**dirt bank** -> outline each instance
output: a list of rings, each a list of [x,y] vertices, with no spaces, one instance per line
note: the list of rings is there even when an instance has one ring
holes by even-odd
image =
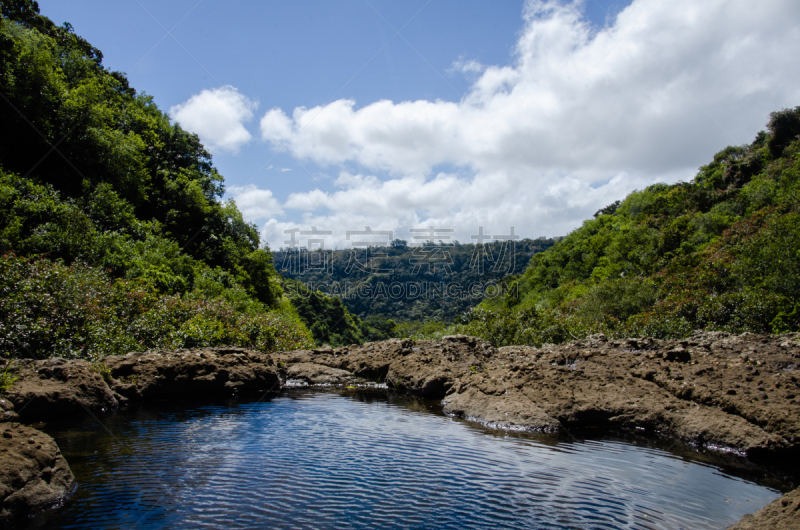
[[[98,414],[129,402],[192,396],[262,396],[288,382],[327,385],[386,384],[391,389],[441,401],[445,411],[501,428],[534,431],[571,431],[588,427],[627,428],[673,437],[701,448],[736,453],[758,463],[780,463],[787,472],[800,477],[800,371],[800,334],[769,336],[699,333],[683,341],[661,341],[653,339],[609,340],[600,335],[558,346],[496,348],[474,337],[455,336],[436,341],[393,340],[356,346],[267,354],[236,348],[224,348],[136,354],[106,358],[103,364],[57,360],[28,362],[20,369],[20,379],[6,396],[8,403],[0,408],[6,419],[20,418],[24,422]],[[800,520],[794,497],[786,496],[786,503],[743,519],[741,528],[772,528],[780,516],[787,525],[800,528]],[[19,512],[39,506],[32,502],[30,506],[17,508]]]

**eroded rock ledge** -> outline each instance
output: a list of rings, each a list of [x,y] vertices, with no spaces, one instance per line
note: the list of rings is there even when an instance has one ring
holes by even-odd
[[[797,477],[800,472],[800,404],[797,366],[800,362],[800,334],[770,336],[699,333],[687,339],[673,342],[650,339],[609,340],[600,335],[558,346],[496,348],[474,337],[454,336],[437,341],[392,340],[358,346],[266,354],[237,348],[223,348],[135,354],[107,358],[102,365],[56,359],[22,364],[19,379],[0,405],[3,420],[28,422],[81,417],[86,413],[99,414],[128,402],[191,396],[262,396],[288,382],[321,385],[383,384],[395,390],[442,401],[444,411],[500,428],[550,432],[587,427],[630,427],[674,437],[700,448],[734,452],[757,462],[780,462]],[[785,503],[742,519],[740,528],[774,528],[778,523],[800,528],[800,510],[796,491],[784,497]],[[30,497],[30,502],[20,501],[19,488],[6,483],[0,493],[4,516],[8,518],[58,502],[68,489],[55,488],[44,504],[39,494]],[[0,461],[7,462],[6,453],[0,453]]]
[[[502,428],[546,432],[583,427],[638,427],[672,436],[699,447],[736,452],[757,461],[796,455],[800,449],[800,403],[797,365],[800,361],[800,335],[767,336],[702,333],[682,341],[661,341],[653,339],[610,341],[600,335],[562,345],[539,348],[521,346],[496,348],[478,339],[464,336],[446,337],[440,341],[391,340],[358,347],[277,353],[284,375],[313,384],[352,384],[354,375],[364,381],[384,381],[389,387],[427,398],[442,399],[444,411]]]
[[[133,353],[119,357],[108,357],[100,364],[77,360],[51,359],[40,361],[24,361],[17,365],[19,379],[0,401],[0,528],[24,521],[26,517],[48,508],[59,505],[72,490],[75,479],[54,440],[44,433],[15,422],[20,421],[28,423],[43,421],[74,422],[90,414],[98,417],[126,403],[171,398],[251,396],[259,397],[280,389],[280,381],[272,355],[239,348],[214,348],[151,353]]]
[[[550,432],[595,426],[636,428],[676,438],[699,448],[733,452],[760,463],[778,463],[796,477],[800,472],[800,370],[800,333],[772,336],[699,333],[688,339],[676,341],[641,339],[611,341],[601,335],[561,345],[536,348],[522,346],[495,348],[479,339],[463,336],[446,337],[438,342],[394,340],[348,348],[312,350],[277,354],[285,375],[314,384],[352,384],[352,375],[367,381],[384,381],[390,387],[419,396],[442,400],[444,411],[500,428]],[[744,517],[737,529],[800,528],[800,490],[796,490],[756,514]],[[344,371],[346,379],[338,380],[324,368]]]

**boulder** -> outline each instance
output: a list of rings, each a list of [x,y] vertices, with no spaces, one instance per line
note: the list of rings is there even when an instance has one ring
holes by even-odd
[[[109,375],[102,366],[81,360],[66,360],[59,357],[45,360],[20,363],[18,370],[18,379],[6,393],[5,398],[13,404],[20,419],[27,423],[41,421],[73,420],[91,413],[100,413],[117,408],[119,404],[118,396],[110,389],[105,379]]]
[[[33,428],[17,423],[6,422],[0,424],[0,526],[7,527],[31,515],[60,505],[75,487],[75,479],[67,463],[54,440],[46,434]]]

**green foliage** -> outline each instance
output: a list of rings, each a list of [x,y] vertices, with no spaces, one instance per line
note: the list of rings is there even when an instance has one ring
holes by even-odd
[[[70,262],[77,257],[107,267],[124,276],[126,263],[113,262],[113,256],[94,255],[106,246],[99,234],[123,246],[146,237],[144,233],[173,242],[172,254],[180,253],[213,268],[225,269],[254,299],[273,307],[281,296],[270,253],[260,247],[256,228],[244,222],[234,203],[218,201],[224,191],[222,180],[196,135],[184,131],[155,106],[149,96],[137,95],[123,75],[103,69],[101,52],[73,33],[71,26],[58,27],[38,13],[36,4],[19,0],[4,3],[0,25],[0,92],[4,95],[0,105],[0,164],[7,174],[16,174],[29,183],[16,183],[15,209],[8,236],[20,236],[28,247],[3,245],[22,255],[44,254]],[[130,274],[151,276],[153,281],[176,293],[191,289],[191,279],[165,263]],[[93,239],[85,244],[82,237],[88,233]]]
[[[367,341],[379,341],[388,339],[396,336],[397,330],[397,325],[394,320],[375,315],[367,318],[361,321],[361,330]]]
[[[370,333],[375,334],[380,332],[364,324],[355,316],[350,313],[339,298],[330,297],[318,291],[311,291],[301,283],[293,280],[285,280],[288,297],[300,318],[310,330],[317,344],[327,344],[333,346],[340,346],[364,343]]]
[[[137,95],[123,74],[103,69],[101,52],[76,35],[69,23],[60,28],[39,14],[35,1],[3,0],[0,22],[0,196],[0,353],[5,357],[78,357],[100,362],[101,356],[138,350],[232,344],[268,350],[310,346],[312,336],[282,293],[269,250],[261,247],[256,227],[245,222],[233,201],[222,202],[223,181],[197,137],[172,124],[147,95]]]
[[[362,318],[377,316],[391,319],[397,322],[409,320],[440,320],[450,322],[480,302],[484,286],[501,282],[504,276],[524,267],[533,255],[552,246],[556,240],[525,240],[515,241],[513,252],[501,242],[486,243],[481,247],[471,244],[432,244],[409,247],[404,240],[395,240],[387,247],[333,251],[329,256],[331,265],[327,268],[316,268],[304,266],[308,262],[322,262],[311,253],[282,250],[275,252],[275,262],[280,273],[288,278],[300,281],[314,290],[340,298],[350,312]],[[476,256],[482,251],[485,257],[483,270],[477,265]],[[390,290],[393,285],[405,291],[396,297]],[[432,258],[430,262],[424,261],[427,256]],[[451,289],[443,292],[445,286]]]
[[[6,358],[44,358],[52,356],[98,360],[107,355],[146,350],[185,348],[204,346],[237,345],[265,351],[303,348],[311,346],[311,338],[303,323],[286,308],[269,310],[262,307],[243,312],[224,299],[210,299],[195,291],[182,296],[161,293],[150,284],[134,280],[112,279],[103,270],[80,263],[68,266],[47,260],[33,260],[7,255],[0,257],[0,353]]]
[[[661,338],[682,338],[699,329],[735,332],[777,333],[800,330],[800,128],[800,107],[772,113],[767,132],[761,132],[750,146],[729,147],[716,154],[711,164],[701,167],[693,183],[656,184],[602,210],[547,251],[534,256],[525,274],[508,280],[518,288],[493,300],[487,300],[439,334],[466,333],[482,337],[496,345],[557,343],[601,332],[616,337],[649,335]]]
[[[11,361],[6,361],[5,365],[2,371],[0,371],[0,393],[3,393],[9,390],[13,384],[18,378],[15,369]]]
[[[405,321],[398,324],[395,329],[395,337],[412,338],[416,340],[437,340],[446,335],[451,334],[446,332],[448,326],[442,322],[433,320],[423,321],[418,320],[414,321]]]

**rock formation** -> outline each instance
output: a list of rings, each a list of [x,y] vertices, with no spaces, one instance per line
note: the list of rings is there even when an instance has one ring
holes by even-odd
[[[601,334],[562,345],[495,347],[474,337],[453,336],[437,341],[392,340],[356,346],[266,354],[239,348],[218,348],[130,354],[94,363],[56,359],[23,362],[19,369],[19,380],[0,401],[1,431],[10,433],[0,451],[2,516],[6,521],[57,504],[70,490],[73,479],[54,442],[44,434],[14,422],[73,420],[87,414],[100,414],[128,403],[180,397],[262,397],[284,385],[383,385],[396,391],[441,401],[444,411],[498,428],[544,432],[570,431],[590,427],[627,428],[675,438],[699,448],[733,453],[757,463],[782,462],[785,472],[800,476],[800,371],[800,334],[761,336],[702,332],[683,340],[630,339],[610,340]],[[797,489],[753,515],[746,516],[735,528],[800,528],[800,500]]]

